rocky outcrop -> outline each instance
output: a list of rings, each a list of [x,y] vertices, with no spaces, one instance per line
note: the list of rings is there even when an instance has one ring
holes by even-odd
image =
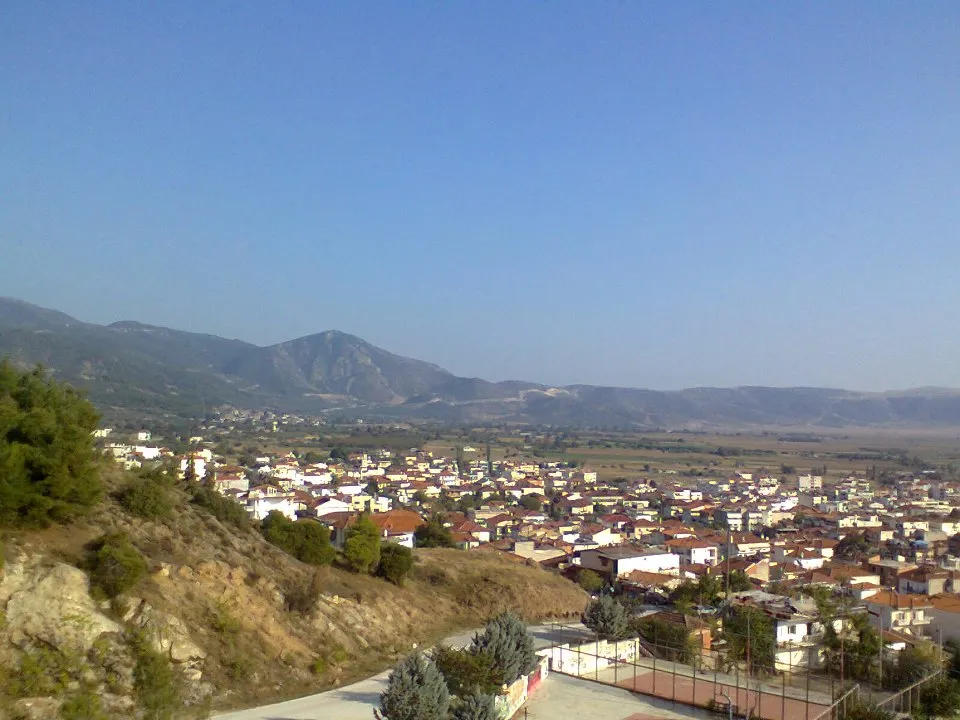
[[[40,642],[65,653],[87,655],[98,639],[107,634],[120,633],[122,629],[120,625],[104,615],[89,593],[88,577],[79,569],[62,563],[44,564],[38,559],[21,555],[6,565],[0,580],[0,607],[4,607],[6,622],[6,635],[13,644],[23,647]]]
[[[155,651],[169,657],[172,662],[179,666],[186,678],[193,682],[199,682],[202,678],[202,664],[207,655],[192,639],[185,623],[177,617],[154,608],[143,599],[132,598],[128,609],[123,618],[125,623],[142,631],[145,639]]]

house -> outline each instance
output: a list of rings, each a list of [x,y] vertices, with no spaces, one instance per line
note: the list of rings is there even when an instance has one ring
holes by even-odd
[[[335,513],[346,513],[351,511],[351,504],[343,500],[333,497],[328,497],[320,501],[320,502],[315,508],[315,514],[319,517]]]
[[[932,596],[928,599],[933,607],[926,612],[931,616],[930,630],[932,635],[943,641],[952,640],[960,641],[960,594],[952,593]]]
[[[668,540],[665,544],[670,550],[680,556],[682,563],[698,565],[715,565],[719,557],[719,548],[715,543],[693,537],[684,537]]]
[[[737,508],[725,507],[715,508],[713,516],[715,525],[722,528],[727,528],[733,532],[740,532],[745,529],[743,512]]]
[[[775,656],[775,669],[788,674],[796,668],[815,668],[821,665],[821,650],[824,628],[816,619],[816,606],[811,600],[797,601],[787,597],[759,591],[749,591],[734,594],[732,606],[750,605],[764,612],[774,622],[776,647]],[[842,620],[834,620],[836,629],[842,629]]]
[[[483,543],[490,542],[491,538],[490,530],[482,526],[475,522],[469,520],[465,520],[458,523],[454,523],[450,529],[452,533],[468,533],[478,544]]]
[[[407,547],[412,548],[414,544],[414,531],[425,522],[422,516],[412,510],[398,509],[386,512],[369,515],[370,520],[379,528],[382,539]]]
[[[544,545],[537,547],[535,542],[531,540],[527,540],[521,541],[514,541],[512,550],[513,554],[525,559],[532,560],[538,563],[543,563],[560,558],[566,557],[569,554],[564,550],[554,546]]]
[[[748,557],[756,555],[769,555],[771,551],[771,546],[769,541],[751,534],[733,534],[731,537],[731,550],[734,555],[740,557]]]
[[[641,549],[630,546],[616,546],[605,548],[580,551],[580,563],[582,567],[594,570],[612,578],[625,576],[636,570],[654,573],[679,575],[680,556],[672,552],[656,549]]]
[[[949,571],[929,565],[916,568],[900,575],[897,580],[897,590],[901,593],[915,593],[923,595],[937,595],[945,592],[952,576]]]
[[[625,576],[621,577],[621,581],[626,588],[642,591],[655,591],[667,596],[683,582],[679,576],[666,574],[645,572],[638,570],[634,570]]]
[[[297,519],[294,493],[287,493],[255,494],[251,492],[247,499],[246,510],[255,521],[262,521],[271,512],[279,512],[292,521]]]
[[[870,613],[879,619],[882,629],[887,629],[913,636],[920,637],[924,636],[932,620],[930,611],[934,608],[929,598],[923,595],[899,593],[895,591],[882,590],[865,599],[865,603]]]
[[[563,500],[558,503],[560,510],[571,515],[587,515],[593,513],[594,505],[591,499],[584,498],[573,500]]]
[[[887,559],[877,556],[869,558],[865,566],[870,570],[879,575],[881,585],[899,587],[899,576],[918,568],[917,564],[905,562],[901,560]]]

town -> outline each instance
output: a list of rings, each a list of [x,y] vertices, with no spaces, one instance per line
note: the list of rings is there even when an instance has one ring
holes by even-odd
[[[630,610],[648,647],[635,652],[676,659],[678,647],[689,664],[718,671],[737,656],[729,612],[724,630],[720,608],[748,609],[768,619],[773,640],[763,661],[767,673],[834,679],[837,687],[855,679],[884,688],[907,660],[960,642],[960,484],[931,469],[905,469],[876,479],[875,468],[839,476],[822,475],[823,467],[734,470],[690,477],[662,468],[650,474],[606,480],[583,462],[495,456],[489,444],[455,444],[447,455],[424,448],[316,451],[248,454],[246,466],[217,455],[200,435],[188,438],[190,449],[179,454],[151,441],[151,433],[143,430],[122,443],[113,432],[99,431],[102,449],[128,468],[164,462],[243,507],[254,522],[277,512],[290,520],[312,520],[328,528],[333,546],[342,548],[351,527],[364,515],[376,525],[384,541],[411,548],[424,544],[419,531],[430,525],[443,526],[442,543],[473,553],[491,553],[562,574],[602,600],[608,594]],[[851,655],[858,632],[875,634],[877,647],[858,660]],[[661,637],[683,637],[670,647],[661,647],[651,630]],[[843,652],[833,646],[854,637]],[[837,694],[832,686],[826,706]]]

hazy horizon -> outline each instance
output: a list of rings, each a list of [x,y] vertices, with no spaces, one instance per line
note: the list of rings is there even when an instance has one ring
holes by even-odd
[[[171,2],[156,6],[56,2],[9,5],[0,32],[0,91],[8,102],[0,116],[0,292],[92,323],[132,320],[267,345],[335,328],[399,355],[430,361],[460,376],[660,389],[745,386],[828,387],[867,391],[960,386],[960,139],[960,5],[851,2],[812,6],[655,4],[429,6],[374,2],[327,6]]]

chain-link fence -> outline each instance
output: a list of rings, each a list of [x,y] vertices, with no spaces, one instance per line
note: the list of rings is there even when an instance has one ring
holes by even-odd
[[[766,658],[751,657],[751,647],[748,642],[746,656],[733,661],[714,647],[684,643],[681,647],[640,637],[616,642],[601,640],[580,628],[556,624],[553,629],[551,646],[538,652],[548,657],[553,671],[617,686],[639,693],[679,703],[707,708],[740,718],[762,718],[766,720],[814,720],[839,716],[852,694],[848,684],[836,677],[818,672],[808,665],[818,662],[818,648],[812,643],[782,643],[766,650]]]

